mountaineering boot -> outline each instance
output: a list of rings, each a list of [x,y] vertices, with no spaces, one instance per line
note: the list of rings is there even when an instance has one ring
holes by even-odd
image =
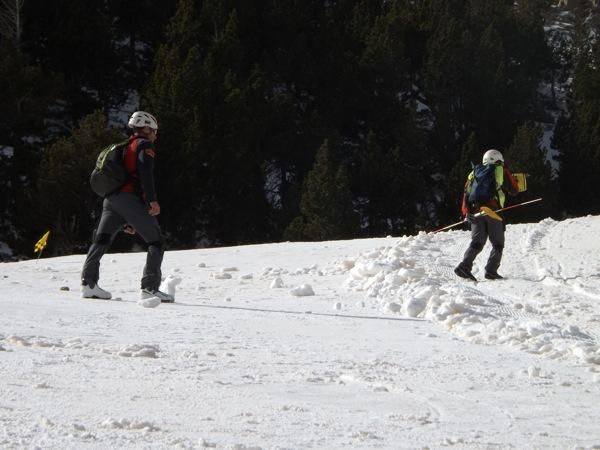
[[[162,292],[157,289],[153,290],[148,288],[141,289],[140,297],[142,300],[155,297],[159,298],[161,301],[161,303],[173,303],[175,298],[171,295]]]
[[[496,280],[503,279],[505,278],[496,272],[486,272],[484,276],[485,276],[486,279],[491,280]]]
[[[459,265],[454,269],[454,273],[458,276],[462,278],[469,279],[473,281],[477,281],[477,280],[473,274],[468,270]]]
[[[103,299],[107,300],[112,298],[111,293],[99,287],[97,284],[91,287],[87,284],[82,284],[81,294],[82,298]]]

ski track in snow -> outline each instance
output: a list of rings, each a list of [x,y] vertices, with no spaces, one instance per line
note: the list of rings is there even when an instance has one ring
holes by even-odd
[[[82,255],[2,265],[0,288],[8,294],[0,300],[5,313],[0,318],[0,354],[4,384],[0,386],[0,449],[26,448],[97,449],[106,448],[222,448],[239,450],[277,448],[573,448],[597,448],[600,444],[598,399],[600,390],[600,282],[598,244],[588,239],[600,226],[600,218],[588,217],[569,221],[509,226],[501,272],[506,280],[472,282],[456,278],[453,271],[469,243],[469,233],[460,231],[395,238],[326,243],[259,246],[166,253],[164,289],[176,294],[176,304],[149,309],[137,305],[138,277],[130,263],[144,259],[140,254],[107,255],[103,263],[103,287],[118,286],[112,293],[122,301],[81,300],[77,288]],[[488,245],[476,261],[473,273],[481,280]]]
[[[588,301],[600,293],[597,287],[577,281],[582,277],[589,280],[591,274],[597,274],[598,267],[591,267],[583,250],[595,251],[589,245],[589,237],[579,231],[572,221],[556,222],[548,218],[539,224],[509,227],[502,268],[508,279],[495,281],[483,280],[477,283],[456,279],[452,272],[469,242],[468,233],[450,232],[443,236],[423,233],[417,236],[401,238],[394,246],[379,249],[362,255],[358,259],[347,282],[348,288],[364,291],[389,311],[414,317],[424,317],[442,324],[457,335],[472,342],[484,344],[501,343],[555,359],[570,359],[597,367],[600,363],[598,308]],[[573,256],[564,254],[570,264],[567,271],[556,256],[556,248],[577,248],[576,257],[582,260],[573,271]],[[473,273],[482,279],[484,265],[489,252],[489,243],[476,261]],[[466,239],[456,239],[456,233],[464,234]],[[535,289],[542,282],[543,288]]]

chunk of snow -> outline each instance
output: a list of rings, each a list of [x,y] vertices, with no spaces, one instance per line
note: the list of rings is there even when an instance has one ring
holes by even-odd
[[[303,284],[294,288],[289,291],[292,296],[311,296],[315,295],[315,294],[311,285],[307,284]]]

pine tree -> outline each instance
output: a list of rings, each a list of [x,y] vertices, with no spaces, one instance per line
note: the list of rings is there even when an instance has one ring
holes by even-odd
[[[358,209],[361,215],[364,231],[368,236],[395,235],[407,233],[414,229],[417,222],[423,222],[429,214],[427,210],[427,193],[434,190],[431,186],[427,186],[426,173],[431,169],[427,167],[427,153],[419,151],[419,146],[409,146],[399,142],[393,143],[381,138],[372,130],[367,137],[366,147],[357,163],[356,186]]]
[[[124,2],[120,0],[106,0],[106,14],[112,19],[111,30],[114,34],[115,45],[121,67],[120,73],[131,88],[137,91],[141,90],[140,80],[145,80],[151,70],[153,57],[164,36],[164,31],[169,20],[175,12],[177,0],[138,0],[134,2]]]
[[[30,193],[28,225],[34,236],[48,229],[52,230],[53,238],[49,250],[53,255],[71,254],[77,251],[81,252],[86,250],[85,242],[89,242],[100,205],[102,200],[89,187],[89,178],[99,152],[110,143],[122,141],[125,134],[120,130],[106,128],[106,118],[100,110],[85,117],[68,138],[62,138],[45,150],[39,168],[39,176],[34,190]]]
[[[270,224],[264,187],[263,162],[263,144],[269,112],[265,106],[266,89],[263,69],[253,58],[257,50],[251,37],[256,31],[252,18],[256,11],[254,6],[237,2],[207,2],[199,5],[194,1],[182,0],[167,30],[167,42],[158,51],[155,70],[144,96],[144,103],[159,116],[161,127],[160,147],[165,149],[158,170],[158,185],[165,208],[165,228],[174,245],[227,244],[257,241],[268,235]]]
[[[558,213],[557,207],[558,199],[556,182],[552,178],[551,166],[547,160],[545,152],[540,148],[541,136],[540,128],[532,124],[526,124],[518,128],[512,143],[504,155],[507,166],[514,172],[520,172],[528,174],[527,180],[528,190],[517,197],[518,201],[524,201],[539,197],[543,197],[543,203],[517,211],[511,212],[511,221],[530,222],[540,220]]]
[[[315,162],[305,181],[300,207],[301,215],[294,219],[287,229],[285,235],[285,239],[316,241],[338,239],[346,239],[356,236],[358,229],[358,215],[354,212],[351,192],[347,173],[343,165],[337,166],[334,155],[336,144],[335,140],[325,140],[317,153]]]
[[[3,0],[0,4],[0,34],[13,43],[15,47],[19,48],[21,39],[23,18],[22,17],[22,12],[24,0]]]
[[[443,148],[442,158],[447,168],[452,166],[459,157],[460,147],[473,131],[482,145],[490,147],[503,147],[509,144],[516,127],[535,109],[537,100],[536,88],[542,76],[542,70],[549,61],[549,53],[544,37],[542,14],[543,6],[528,6],[531,2],[519,2],[518,7],[512,2],[499,2],[495,0],[487,0],[475,2],[463,2],[459,5],[452,2],[417,2],[414,7],[421,13],[420,20],[428,37],[422,83],[435,116],[435,144]]]
[[[555,131],[555,146],[560,149],[560,168],[559,177],[563,204],[567,213],[578,215],[600,212],[600,189],[597,182],[597,176],[600,170],[600,71],[599,67],[600,57],[600,45],[597,40],[589,39],[590,33],[598,33],[597,21],[589,20],[590,6],[579,1],[575,11],[575,23],[574,46],[575,64],[572,87],[569,97],[570,114],[561,118],[557,123]]]
[[[466,179],[468,175],[473,168],[473,164],[478,164],[481,160],[483,152],[478,143],[474,132],[471,134],[463,146],[460,158],[452,170],[449,177],[448,205],[449,209],[447,211],[449,217],[456,217],[460,215],[460,209],[462,201]]]
[[[66,123],[61,131],[69,130],[81,117],[99,108],[108,109],[123,100],[124,96],[123,76],[116,46],[113,40],[111,19],[107,14],[106,4],[105,0],[91,0],[84,2],[73,0],[57,0],[50,2],[42,0],[26,0],[23,7],[23,18],[22,51],[45,70],[61,74],[64,80],[62,95],[55,108],[64,110],[64,117],[59,118]]]
[[[8,42],[0,42],[0,91],[2,95],[0,106],[0,232],[3,241],[15,249],[23,238],[23,232],[26,228],[18,226],[19,218],[28,211],[23,198],[24,192],[34,181],[35,171],[39,162],[39,144],[46,142],[46,126],[43,120],[47,114],[49,104],[58,91],[59,81],[55,76],[42,70],[40,67],[28,64],[25,56],[18,49]]]

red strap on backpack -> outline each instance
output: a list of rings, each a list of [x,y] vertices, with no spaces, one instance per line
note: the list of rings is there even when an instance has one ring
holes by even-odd
[[[519,186],[517,181],[510,171],[507,167],[504,167],[504,180],[509,182],[504,184],[507,184],[511,192],[508,192],[512,195],[516,195],[519,191]]]

